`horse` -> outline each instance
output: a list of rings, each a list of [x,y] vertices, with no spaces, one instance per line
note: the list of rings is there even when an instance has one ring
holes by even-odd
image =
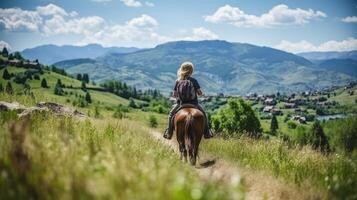
[[[199,110],[195,108],[183,108],[176,113],[174,119],[174,128],[176,132],[176,137],[179,145],[180,157],[181,161],[184,157],[186,163],[187,161],[187,150],[188,148],[188,153],[191,165],[195,165],[198,153],[198,148],[204,132],[205,124],[205,117],[203,113]]]

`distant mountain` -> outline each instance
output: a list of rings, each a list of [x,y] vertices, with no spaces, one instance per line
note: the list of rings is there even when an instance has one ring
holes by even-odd
[[[265,93],[305,91],[334,85],[339,85],[344,84],[353,79],[350,76],[321,69],[305,58],[283,51],[267,47],[262,47],[249,44],[239,43],[233,43],[217,40],[211,40],[207,41],[185,41],[171,42],[156,46],[155,48],[140,50],[132,53],[122,54],[113,53],[102,56],[88,62],[83,62],[83,60],[72,60],[54,64],[58,67],[63,67],[70,73],[89,73],[92,79],[99,81],[114,79],[122,80],[143,89],[152,88],[158,88],[165,92],[170,92],[176,78],[176,72],[181,63],[185,61],[192,61],[195,65],[195,76],[198,80],[206,93],[211,94],[222,92],[226,94],[245,94],[250,92]]]
[[[319,62],[319,67],[326,70],[333,71],[337,72],[342,73],[353,76],[353,77],[357,78],[357,60],[349,59],[332,59],[328,60],[325,60],[320,63]]]
[[[331,51],[329,52],[310,52],[298,53],[297,55],[301,56],[311,61],[327,60],[334,59],[352,59],[357,60],[357,51],[349,51],[341,52]]]
[[[140,49],[131,47],[130,48],[124,47],[103,47],[97,44],[90,44],[85,46],[78,46],[66,45],[62,46],[52,45],[44,45],[33,48],[25,49],[20,53],[26,58],[32,60],[38,59],[41,63],[48,64],[52,64],[59,61],[72,59],[83,58],[95,58],[99,56],[102,56],[108,53],[131,53]]]

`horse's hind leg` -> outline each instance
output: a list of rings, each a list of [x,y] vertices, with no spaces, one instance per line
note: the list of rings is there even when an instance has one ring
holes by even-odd
[[[187,161],[187,151],[184,144],[179,144],[180,156],[181,161],[184,157],[186,163]]]
[[[196,163],[196,157],[195,153],[191,147],[189,150],[189,157],[191,165],[195,165]]]

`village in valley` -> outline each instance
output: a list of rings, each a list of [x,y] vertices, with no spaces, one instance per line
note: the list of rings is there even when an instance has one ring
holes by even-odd
[[[335,86],[319,90],[300,92],[290,94],[286,94],[278,92],[275,94],[264,94],[251,93],[243,96],[219,94],[200,98],[205,108],[213,112],[226,104],[227,100],[231,98],[242,98],[250,103],[258,115],[264,131],[265,133],[269,133],[269,128],[271,120],[273,116],[277,117],[278,122],[281,129],[287,132],[300,126],[311,126],[315,120],[321,121],[325,121],[343,118],[357,114],[357,82],[355,81],[343,86]]]

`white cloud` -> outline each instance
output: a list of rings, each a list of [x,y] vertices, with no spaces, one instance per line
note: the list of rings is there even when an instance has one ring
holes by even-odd
[[[347,23],[357,23],[357,16],[349,16],[344,18],[340,21]]]
[[[189,31],[172,35],[165,35],[159,34],[158,30],[159,24],[157,20],[149,15],[143,14],[137,17],[131,19],[121,24],[113,24],[98,16],[87,16],[83,17],[74,11],[70,12],[54,4],[49,4],[45,6],[40,6],[33,10],[23,10],[19,8],[0,9],[0,25],[4,26],[7,31],[18,31],[37,32],[41,34],[45,37],[64,34],[80,36],[81,40],[77,44],[99,43],[105,46],[113,46],[118,45],[131,46],[150,47],[164,42],[178,40],[202,40],[217,39],[218,35],[205,28],[201,27],[194,28]]]
[[[149,27],[154,27],[158,26],[158,22],[153,18],[150,16],[144,14],[139,17],[135,18],[134,18],[127,22],[125,23],[129,26],[140,27],[146,27],[151,28]]]
[[[294,9],[290,9],[287,5],[281,4],[274,7],[266,13],[259,16],[247,14],[242,10],[238,7],[233,7],[229,5],[226,5],[219,8],[217,10],[213,15],[204,16],[205,21],[215,23],[225,22],[234,25],[238,27],[269,27],[283,25],[292,25],[296,24],[299,25],[308,23],[311,19],[323,17],[327,17],[327,15],[320,11],[315,11],[311,9],[306,10],[298,8]]]
[[[54,15],[67,16],[69,15],[64,9],[56,5],[52,4],[49,4],[45,6],[38,6],[36,9],[37,13],[42,16],[52,16]]]
[[[116,24],[118,25],[109,26],[93,35],[89,35],[80,42],[80,44],[99,43],[105,46],[112,46],[118,42],[129,42],[140,43],[144,44],[151,45],[167,41],[169,40],[169,37],[163,36],[157,33],[156,30],[159,24],[153,17],[144,14],[140,16],[132,19],[126,22],[122,25]]]
[[[11,47],[7,42],[0,40],[0,50],[4,50],[3,49],[5,46],[9,52],[12,48]]]
[[[5,29],[9,30],[20,31],[25,30],[34,31],[38,31],[39,27],[42,22],[42,17],[35,11],[21,10],[23,9],[17,8],[10,8],[6,9],[0,8],[0,24],[4,26]]]
[[[142,3],[138,1],[134,0],[121,0],[126,6],[131,7],[138,7],[142,6]]]
[[[146,6],[150,7],[154,7],[156,5],[154,3],[146,1],[145,4]]]
[[[193,35],[182,38],[182,40],[191,40],[195,41],[200,40],[207,40],[218,39],[218,35],[207,29],[203,27],[199,27],[197,28],[193,28],[192,30],[192,34]]]
[[[56,5],[52,4],[49,4],[45,6],[39,6],[34,10],[23,10],[19,8],[0,9],[0,23],[4,26],[6,30],[13,31],[23,31],[38,32],[45,35],[64,34],[74,33],[75,34],[92,34],[103,28],[105,24],[105,20],[103,18],[96,16],[82,17],[78,17],[78,13],[74,11],[70,12],[65,11],[64,9]]]
[[[92,34],[102,29],[105,25],[105,20],[102,18],[97,16],[93,16],[80,18],[76,18],[68,20],[65,19],[61,16],[54,16],[54,17],[48,20],[44,21],[43,32],[43,33],[47,35],[64,34],[71,34],[69,33],[88,35]]]
[[[340,41],[331,40],[320,44],[319,45],[315,45],[307,41],[303,40],[299,42],[296,42],[296,43],[284,40],[279,43],[279,44],[275,46],[275,48],[294,53],[296,53],[314,51],[346,51],[357,50],[357,39],[353,38],[349,38],[344,40]]]

